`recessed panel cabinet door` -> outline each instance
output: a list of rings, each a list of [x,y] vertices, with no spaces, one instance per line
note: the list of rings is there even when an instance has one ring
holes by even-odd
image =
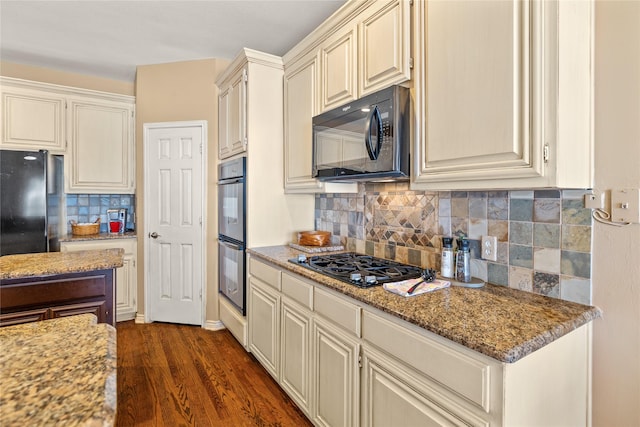
[[[541,136],[533,133],[539,118],[532,97],[536,96],[530,57],[531,40],[529,27],[531,16],[529,4],[517,1],[485,1],[481,2],[425,2],[425,34],[420,52],[424,57],[426,72],[418,77],[424,84],[424,104],[420,115],[423,133],[420,148],[419,178],[427,180],[452,179],[470,174],[484,177],[499,175],[506,177],[524,174],[538,175],[542,173],[540,153]]]
[[[359,98],[394,84],[403,82],[411,78],[410,71],[410,2],[403,0],[394,0],[378,10],[376,3],[365,12],[365,16],[360,25],[359,50]]]
[[[63,153],[66,148],[64,119],[65,115],[65,101],[62,95],[51,92],[14,87],[4,83],[0,88],[2,96],[2,118],[0,122],[1,136],[0,147],[4,148],[26,150],[36,150],[45,149],[55,153]]]
[[[326,45],[321,48],[322,84],[321,112],[338,106],[356,98],[357,56],[356,27],[352,26],[342,30],[327,41]]]
[[[574,2],[535,0],[526,2],[511,0],[468,2],[449,1],[415,2],[414,9],[416,67],[414,71],[416,125],[412,189],[481,189],[550,187],[571,188],[591,188],[592,181],[593,145],[592,125],[593,79],[592,64],[593,3],[589,0]]]
[[[131,194],[135,191],[134,176],[133,109],[133,104],[91,99],[72,99],[68,106],[69,110],[68,119],[71,140],[70,173],[67,189],[67,193]]]

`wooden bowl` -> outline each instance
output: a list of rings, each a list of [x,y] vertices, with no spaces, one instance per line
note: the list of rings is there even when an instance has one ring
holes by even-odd
[[[326,246],[330,243],[331,239],[331,232],[325,231],[306,231],[298,233],[298,244],[304,246]]]

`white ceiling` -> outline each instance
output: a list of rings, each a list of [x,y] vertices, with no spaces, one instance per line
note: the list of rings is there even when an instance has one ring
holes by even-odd
[[[347,0],[239,0],[161,1],[157,0],[127,1],[116,0],[104,1],[85,0],[59,1],[0,0],[0,60],[132,82],[135,78],[136,66],[208,58],[232,59],[242,47],[246,47],[277,55],[283,55],[342,5]]]

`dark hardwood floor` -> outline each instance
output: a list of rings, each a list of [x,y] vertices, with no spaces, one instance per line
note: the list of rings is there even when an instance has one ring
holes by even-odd
[[[244,350],[228,331],[208,331],[196,326],[191,326],[159,323],[139,324],[130,321],[117,323],[117,341],[118,363],[117,378],[118,394],[116,426],[311,426],[310,422],[252,356]]]

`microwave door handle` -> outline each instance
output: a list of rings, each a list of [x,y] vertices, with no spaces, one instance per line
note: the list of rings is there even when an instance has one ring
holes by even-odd
[[[381,149],[382,127],[382,122],[379,110],[377,106],[375,106],[370,113],[367,122],[365,136],[365,143],[367,150],[369,156],[371,160],[377,160]],[[377,135],[375,147],[373,146],[372,135],[372,131],[374,128],[375,124],[378,124],[375,128]]]

